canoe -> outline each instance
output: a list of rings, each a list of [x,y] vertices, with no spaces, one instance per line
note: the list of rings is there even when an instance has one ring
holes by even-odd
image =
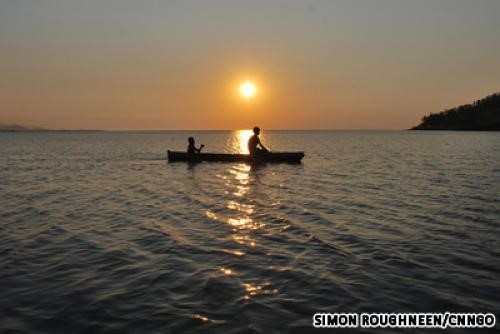
[[[175,162],[181,161],[188,162],[199,162],[203,161],[214,162],[236,162],[259,163],[271,162],[274,163],[300,163],[302,158],[304,157],[304,152],[275,152],[263,153],[256,156],[252,156],[248,154],[237,154],[215,153],[201,153],[193,155],[186,154],[188,152],[172,151],[168,150],[168,162]]]

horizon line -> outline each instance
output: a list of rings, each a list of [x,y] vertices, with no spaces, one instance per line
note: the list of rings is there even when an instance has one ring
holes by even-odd
[[[191,131],[206,132],[222,132],[233,131],[252,130],[251,128],[245,129],[58,129],[36,128],[27,128],[25,129],[0,129],[0,132],[187,132]],[[270,129],[262,129],[262,131],[304,131],[302,132],[311,131],[386,131],[404,131],[410,129],[404,128],[395,129],[385,128],[387,129],[379,128],[323,128],[301,129],[296,128],[284,129],[278,129],[272,128]]]

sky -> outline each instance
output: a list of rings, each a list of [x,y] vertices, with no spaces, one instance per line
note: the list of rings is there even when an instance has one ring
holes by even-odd
[[[0,124],[18,124],[56,129],[154,130],[183,129],[247,129],[257,125],[265,129],[405,129],[417,124],[423,115],[473,101],[500,90],[500,0],[317,0],[313,1],[271,0],[240,1],[236,0],[142,0],[0,0]],[[247,80],[253,81],[258,93],[251,99],[242,98],[238,92],[239,84]]]

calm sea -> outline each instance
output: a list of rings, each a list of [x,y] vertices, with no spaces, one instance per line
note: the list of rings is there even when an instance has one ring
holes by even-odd
[[[271,164],[256,167],[235,163],[166,163],[166,149],[185,150],[190,134],[210,152],[238,152],[245,149],[248,132],[204,132],[0,133],[0,331],[63,333],[84,332],[180,333],[185,332],[257,333],[310,332],[314,312],[492,312],[499,316],[500,299],[500,133],[379,131],[287,132],[264,132],[263,141],[275,151],[306,151],[306,156],[301,165]]]

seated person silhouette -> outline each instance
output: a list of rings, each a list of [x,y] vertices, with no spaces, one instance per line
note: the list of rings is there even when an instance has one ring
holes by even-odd
[[[189,137],[188,140],[189,145],[188,146],[187,151],[188,155],[193,155],[197,154],[201,152],[201,149],[205,146],[202,144],[199,149],[195,147],[195,141],[193,137]]]
[[[248,148],[250,155],[254,155],[252,156],[268,153],[268,149],[264,147],[260,141],[260,138],[258,137],[260,133],[260,128],[258,127],[254,127],[253,129],[254,135],[252,135],[248,141]]]

